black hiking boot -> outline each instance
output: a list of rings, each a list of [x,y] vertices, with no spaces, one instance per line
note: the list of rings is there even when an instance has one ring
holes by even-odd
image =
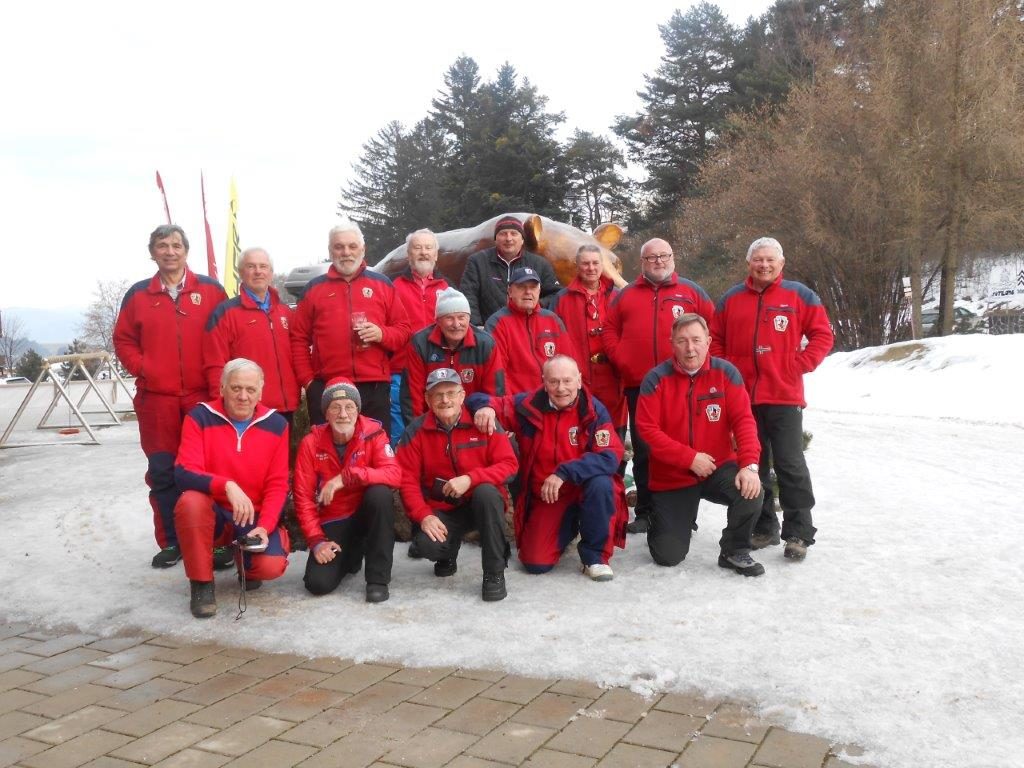
[[[195,581],[190,581],[191,589],[191,593],[190,608],[193,616],[197,618],[209,618],[215,615],[217,608],[214,589],[214,583],[211,581],[207,582]]]
[[[367,583],[366,588],[366,602],[371,603],[380,603],[389,600],[389,590],[386,584]]]
[[[174,545],[161,549],[152,559],[151,564],[153,568],[162,569],[172,567],[178,563],[181,559],[181,553],[178,545]]]
[[[747,577],[755,577],[763,575],[765,572],[764,566],[753,560],[748,553],[743,552],[729,554],[721,553],[718,559],[718,565],[723,568],[727,568]]]
[[[490,602],[503,600],[507,596],[507,592],[503,572],[496,574],[484,574],[482,584],[482,597],[483,601]]]
[[[233,550],[229,547],[215,547],[213,550],[213,567],[215,571],[219,571],[229,569],[235,566]]]
[[[447,560],[440,560],[434,563],[434,573],[436,577],[448,577],[454,575],[457,571],[457,562],[453,559]]]

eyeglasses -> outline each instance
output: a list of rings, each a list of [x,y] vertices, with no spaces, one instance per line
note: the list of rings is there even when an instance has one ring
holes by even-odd
[[[670,261],[674,258],[674,253],[668,253],[666,254],[656,254],[641,256],[642,260],[647,263],[654,263],[658,262],[663,263]]]

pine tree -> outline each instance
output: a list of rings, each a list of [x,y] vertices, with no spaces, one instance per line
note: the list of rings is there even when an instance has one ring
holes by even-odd
[[[565,147],[564,156],[568,171],[570,192],[568,204],[576,224],[592,231],[602,223],[610,221],[626,222],[633,215],[633,208],[630,197],[631,183],[620,171],[625,165],[623,153],[607,139],[589,132],[577,130]]]
[[[14,371],[15,375],[24,377],[34,382],[44,368],[44,359],[33,349],[29,349],[20,357]]]
[[[96,350],[81,340],[76,338],[64,351],[62,354],[67,355],[88,353]],[[90,375],[95,376],[99,369],[102,363],[98,360],[91,360],[84,364]],[[61,375],[64,379],[71,373],[75,363],[69,362],[63,362],[61,365]],[[85,378],[80,369],[74,369],[73,380],[83,380]]]
[[[666,223],[682,200],[693,194],[700,165],[714,146],[723,128],[733,101],[732,85],[737,32],[718,7],[702,1],[684,14],[677,10],[667,24],[658,27],[666,50],[654,75],[645,75],[646,87],[638,93],[644,106],[639,114],[618,117],[613,129],[627,144],[630,158],[644,167],[649,175],[645,185],[652,196],[652,210],[648,213],[652,223]]]

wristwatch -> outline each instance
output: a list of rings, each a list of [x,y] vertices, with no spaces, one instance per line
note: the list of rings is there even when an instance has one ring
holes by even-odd
[[[743,468],[751,471],[755,473],[759,473],[759,465],[757,464],[749,464],[751,465],[747,465]]]

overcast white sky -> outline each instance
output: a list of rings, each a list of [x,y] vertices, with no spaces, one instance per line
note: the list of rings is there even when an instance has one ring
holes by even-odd
[[[526,1],[496,5],[463,2],[421,3],[191,2],[19,3],[5,7],[0,37],[0,231],[5,249],[0,306],[62,307],[86,306],[97,280],[140,279],[153,273],[146,249],[148,234],[164,217],[154,172],[162,172],[174,220],[185,228],[192,244],[189,262],[195,271],[206,272],[199,185],[200,168],[205,172],[208,209],[220,270],[224,253],[229,179],[235,176],[240,200],[239,227],[243,247],[260,244],[272,252],[279,272],[323,257],[339,194],[363,143],[392,118],[411,124],[425,115],[448,67],[461,53],[475,58],[485,80],[507,59],[548,97],[550,110],[566,112],[566,126],[609,135],[614,115],[635,111],[643,74],[653,71],[663,50],[657,27],[692,0],[653,0],[622,4],[612,14],[596,3]],[[719,4],[737,25],[768,7],[770,0],[723,0]],[[391,250],[390,244],[367,244],[373,255]]]

